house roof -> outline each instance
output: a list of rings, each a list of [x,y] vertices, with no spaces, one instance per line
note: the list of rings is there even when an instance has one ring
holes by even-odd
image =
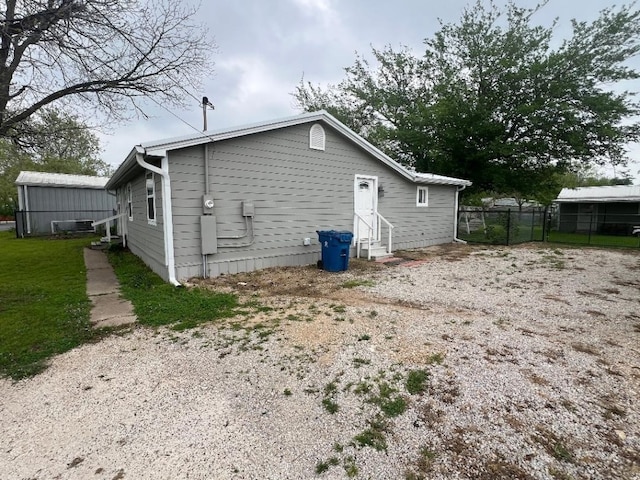
[[[555,200],[556,203],[587,202],[595,203],[602,202],[640,202],[640,185],[626,186],[609,186],[587,187],[579,187],[574,189],[564,188]]]
[[[104,189],[110,177],[103,177],[83,175],[79,175],[55,173],[27,171],[21,171],[18,176],[15,182],[16,185],[38,186],[57,187],[76,187],[81,188]]]
[[[350,129],[326,111],[318,111],[280,119],[212,131],[202,132],[186,136],[171,138],[143,143],[133,148],[127,157],[112,176],[105,188],[110,189],[114,188],[125,180],[130,172],[137,167],[136,152],[142,149],[148,157],[165,157],[167,151],[259,133],[312,122],[323,122],[336,130],[373,156],[406,178],[416,183],[467,186],[471,185],[471,181],[433,174],[412,172],[398,163]]]

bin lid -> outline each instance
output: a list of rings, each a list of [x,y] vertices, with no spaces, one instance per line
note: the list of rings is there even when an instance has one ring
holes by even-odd
[[[338,233],[337,237],[340,242],[347,243],[351,243],[353,236],[352,232],[346,231],[342,231],[340,232],[336,232]]]
[[[318,235],[327,236],[338,238],[340,238],[348,236],[352,237],[353,233],[349,231],[326,230],[325,231],[321,230],[320,230],[318,230],[317,233]]]

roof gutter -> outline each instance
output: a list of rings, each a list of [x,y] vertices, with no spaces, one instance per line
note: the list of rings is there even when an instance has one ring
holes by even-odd
[[[136,146],[135,160],[143,168],[161,176],[162,194],[163,227],[164,233],[165,263],[167,269],[169,282],[175,286],[181,286],[180,282],[177,281],[175,273],[175,264],[173,234],[172,205],[171,198],[171,189],[168,165],[168,160],[165,154],[161,159],[161,169],[155,166],[150,164],[145,161],[145,151],[142,147]]]
[[[455,195],[454,225],[454,229],[453,242],[458,243],[466,244],[467,242],[461,239],[457,238],[458,232],[458,221],[459,199],[459,193],[465,189],[467,185],[463,185],[457,187]]]

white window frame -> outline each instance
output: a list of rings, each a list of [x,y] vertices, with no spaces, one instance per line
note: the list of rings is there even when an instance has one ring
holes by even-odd
[[[132,197],[132,188],[131,183],[128,183],[126,187],[126,199],[128,220],[133,222],[133,211],[132,204],[133,206]]]
[[[429,199],[428,187],[426,186],[418,186],[416,192],[416,206],[419,207],[428,207]],[[422,199],[421,196],[421,192],[422,194]]]
[[[148,224],[153,225],[157,225],[156,197],[155,181],[154,172],[147,172],[145,176],[146,207]],[[151,208],[150,207],[150,200],[152,201]],[[152,212],[153,213],[153,217],[149,214]]]
[[[326,145],[326,136],[324,128],[319,124],[315,124],[310,127],[309,134],[309,148],[316,150],[325,151]]]

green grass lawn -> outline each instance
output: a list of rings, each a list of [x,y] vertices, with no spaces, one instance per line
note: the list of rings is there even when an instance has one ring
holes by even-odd
[[[47,359],[53,355],[67,351],[93,338],[96,334],[89,323],[90,303],[86,294],[86,272],[83,259],[83,248],[91,242],[88,238],[53,240],[46,238],[16,239],[14,232],[0,232],[0,375],[18,379],[33,375],[45,368]]]
[[[551,231],[548,236],[547,242],[556,243],[605,247],[617,247],[636,248],[640,247],[640,239],[636,236],[622,236],[593,234],[590,236],[587,234],[567,233]],[[532,241],[542,241],[542,227],[537,226],[533,228],[526,226],[520,226],[516,233],[515,238],[510,238],[510,244],[514,244]],[[485,234],[484,230],[480,228],[467,235],[465,230],[461,228],[458,237],[472,243],[484,243],[505,244],[506,234],[494,241]]]
[[[0,374],[16,380],[37,374],[44,369],[49,358],[89,341],[101,338],[109,329],[94,330],[89,322],[91,304],[86,294],[86,273],[82,249],[90,244],[91,238],[65,239],[32,238],[16,239],[13,232],[0,232]],[[164,282],[136,257],[128,252],[118,251],[108,253],[120,282],[123,295],[132,301],[140,324],[152,326],[169,325],[178,330],[192,327],[202,323],[236,315],[244,307],[255,308],[255,306],[240,306],[236,296],[199,289],[176,288]]]
[[[140,259],[128,252],[120,250],[109,252],[109,259],[120,282],[122,294],[132,302],[140,324],[152,326],[170,325],[177,330],[191,328],[205,322],[231,317],[237,314],[239,306],[237,297],[232,294],[220,293],[198,288],[189,289],[183,288],[177,288],[165,282],[148,268]]]
[[[579,245],[606,246],[636,248],[640,247],[640,239],[636,236],[621,236],[592,234],[589,238],[588,234],[569,233],[557,232],[553,231],[549,233],[548,240],[550,242],[563,243],[569,243]]]

